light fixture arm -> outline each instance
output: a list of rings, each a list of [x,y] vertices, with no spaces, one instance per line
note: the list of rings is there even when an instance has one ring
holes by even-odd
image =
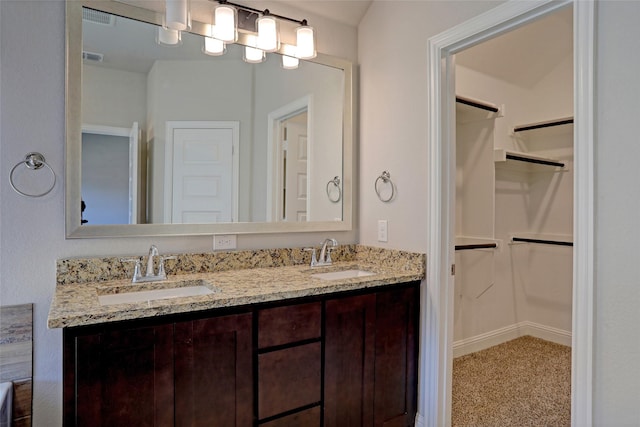
[[[278,19],[284,20],[302,25],[303,26],[307,26],[307,19],[298,20],[281,15],[276,14],[271,12],[267,9],[262,10],[238,4],[230,1],[224,0],[210,0],[212,1],[216,1],[220,4],[227,4],[246,11],[251,12],[272,16]]]

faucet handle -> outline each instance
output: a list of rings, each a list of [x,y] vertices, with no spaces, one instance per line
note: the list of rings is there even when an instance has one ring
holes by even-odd
[[[305,248],[302,250],[313,253],[312,254],[311,257],[311,261],[310,266],[313,267],[317,265],[318,263],[317,259],[316,248]]]
[[[141,277],[140,269],[141,267],[141,259],[139,258],[121,258],[120,261],[123,262],[135,262],[135,265],[133,274],[132,278],[132,282],[137,282]]]
[[[160,260],[158,269],[158,273],[157,275],[163,278],[166,278],[166,274],[164,265],[164,261],[168,259],[176,259],[176,256],[164,256],[160,258]]]

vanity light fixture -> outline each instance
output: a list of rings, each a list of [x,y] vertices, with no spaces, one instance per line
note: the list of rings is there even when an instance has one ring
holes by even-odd
[[[276,18],[270,14],[269,10],[266,9],[263,16],[257,19],[256,23],[258,35],[257,40],[257,47],[265,52],[274,52],[278,50],[280,46],[279,33],[279,26]]]
[[[262,50],[255,47],[258,42],[257,37],[253,36],[249,36],[249,45],[245,46],[243,56],[243,60],[248,63],[262,63],[265,59],[265,52]]]
[[[223,55],[226,51],[226,47],[225,43],[217,39],[210,37],[204,37],[203,53],[212,56],[218,56]]]
[[[165,7],[165,25],[168,29],[181,31],[191,29],[191,19],[190,0],[166,0]]]
[[[314,28],[307,25],[307,21],[303,20],[300,26],[296,28],[296,44],[297,42],[296,56],[301,59],[308,59],[315,58],[317,54],[315,46],[315,33]]]
[[[214,11],[214,22],[213,37],[226,43],[232,43],[236,42],[238,38],[237,29],[237,22],[238,18],[237,13],[237,9],[224,3],[222,3],[216,7]]]
[[[220,55],[224,53],[226,44],[238,42],[238,11],[242,11],[245,15],[252,17],[247,22],[243,21],[242,30],[251,34],[256,41],[247,45],[243,56],[244,60],[251,63],[256,63],[264,61],[266,52],[275,52],[282,51],[280,42],[279,19],[299,24],[296,30],[296,46],[292,46],[295,50],[295,54],[283,51],[282,66],[286,69],[294,69],[298,67],[299,59],[310,59],[316,57],[316,36],[314,28],[309,26],[306,19],[299,20],[272,13],[269,9],[261,10],[223,0],[210,0],[218,3],[213,12],[213,22],[211,36],[204,38],[203,52],[209,55]],[[180,44],[180,31],[190,29],[191,25],[190,0],[166,0],[165,28],[160,30],[157,39],[159,44],[170,46]]]
[[[178,30],[171,29],[164,27],[158,27],[158,31],[156,41],[159,45],[166,46],[176,46],[181,45],[181,32]]]
[[[293,57],[286,55],[282,55],[282,67],[285,69],[297,69],[299,65],[299,59],[295,57]]]

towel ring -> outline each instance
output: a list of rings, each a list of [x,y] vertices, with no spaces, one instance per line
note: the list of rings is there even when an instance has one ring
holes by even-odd
[[[43,155],[37,152],[31,152],[26,155],[24,160],[16,164],[10,171],[10,184],[13,190],[22,196],[35,198],[44,196],[52,191],[56,183],[56,175],[51,167],[46,161]],[[41,169],[44,165],[48,168],[53,178],[51,186],[44,192],[37,194],[26,193],[17,188],[14,182],[14,173],[18,167],[23,164],[29,169],[34,170]]]
[[[334,179],[328,181],[326,187],[326,193],[329,199],[332,203],[336,203],[340,201],[342,196],[340,184],[340,178],[337,176],[335,176]],[[333,185],[338,190],[337,198],[332,198],[330,190],[331,190],[330,186]]]
[[[387,171],[383,171],[380,176],[379,175],[374,184],[374,188],[376,193],[378,197],[381,201],[386,203],[393,199],[395,192],[395,187],[393,183],[390,178],[390,173]],[[378,185],[380,180],[386,184],[390,184],[391,188],[391,195],[387,198],[382,198]]]

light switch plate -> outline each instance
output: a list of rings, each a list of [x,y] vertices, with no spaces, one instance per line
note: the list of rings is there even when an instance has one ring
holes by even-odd
[[[388,224],[387,220],[378,220],[378,241],[381,242],[387,242],[388,240]]]

